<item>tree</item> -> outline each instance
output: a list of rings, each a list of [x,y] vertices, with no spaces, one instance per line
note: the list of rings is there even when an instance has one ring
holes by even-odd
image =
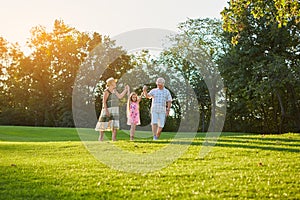
[[[27,57],[19,50],[18,46],[9,44],[2,38],[0,41],[0,50],[2,54],[0,58],[1,68],[1,73],[0,86],[4,94],[1,98],[3,106],[1,105],[0,124],[28,125],[47,126],[74,126],[72,110],[73,101],[72,96],[74,89],[74,83],[80,68],[84,62],[89,62],[85,59],[97,46],[102,45],[103,49],[102,54],[98,58],[109,60],[113,51],[120,52],[121,47],[115,47],[114,42],[110,41],[109,37],[103,37],[97,33],[92,34],[81,32],[67,25],[61,20],[55,20],[53,30],[48,32],[45,27],[40,26],[34,27],[31,31],[32,35],[27,44],[30,49],[30,53]],[[123,50],[121,54],[117,59],[110,60],[109,67],[102,67],[107,71],[101,75],[94,80],[104,79],[112,74],[120,76],[126,70],[128,59]],[[95,102],[90,100],[93,106]],[[90,67],[97,67],[94,64]],[[84,77],[88,77],[87,73]],[[93,87],[97,84],[96,82]]]
[[[247,21],[245,21],[245,17],[248,16],[258,20],[264,17],[267,21],[267,25],[272,24],[277,24],[278,28],[286,26],[290,21],[294,20],[297,25],[300,21],[300,4],[298,0],[285,0],[287,1],[277,0],[268,1],[262,0],[229,0],[229,7],[224,9],[221,13],[222,14],[223,26],[224,30],[229,32],[234,33],[231,42],[236,45],[240,37],[240,33],[243,31],[246,26],[248,26]]]
[[[0,65],[1,69],[0,76],[1,101],[0,105],[0,124],[10,124],[26,125],[32,122],[32,118],[28,112],[28,91],[25,85],[28,85],[28,81],[24,75],[23,71],[18,67],[20,63],[24,60],[24,54],[22,53],[18,44],[12,44],[6,41],[4,38],[0,37]]]
[[[172,115],[168,116],[166,126],[164,127],[164,131],[177,131],[179,126],[180,120],[180,109],[176,95],[172,90],[175,90],[170,83],[171,80],[178,80],[166,71],[167,68],[158,64],[155,56],[151,51],[147,50],[141,50],[141,51],[130,54],[130,63],[131,69],[127,70],[127,72],[123,74],[119,81],[120,85],[129,84],[131,91],[136,92],[139,96],[142,92],[143,84],[147,85],[149,91],[152,89],[157,87],[155,81],[159,77],[163,77],[166,79],[166,83],[165,87],[169,89],[173,98],[171,109],[172,111]],[[150,113],[151,101],[143,98],[140,104],[140,108],[141,124],[138,128],[142,130],[151,130],[151,127],[149,127],[151,120]],[[125,111],[124,113],[119,116],[126,116]],[[123,119],[125,123],[127,122]]]
[[[216,117],[224,117],[224,113],[216,106],[221,102],[220,93],[222,93],[222,85],[219,72],[218,71],[217,61],[221,55],[225,53],[228,45],[224,41],[222,35],[221,21],[214,19],[206,19],[190,19],[178,25],[179,33],[170,39],[174,45],[170,48],[166,49],[161,56],[160,62],[166,64],[175,71],[180,72],[185,80],[193,89],[196,95],[199,106],[197,110],[201,111],[202,117],[202,131],[204,131],[210,119],[212,123],[210,131],[214,131],[217,125]],[[186,112],[192,110],[187,106]],[[186,102],[189,101],[189,95],[187,95]],[[189,106],[190,102],[185,105]],[[211,118],[209,116],[211,113]]]
[[[115,79],[119,79],[131,68],[130,61],[130,56],[128,56],[126,51],[120,46],[116,46],[115,42],[108,37],[103,37],[100,43],[91,48],[87,56],[84,61],[80,66],[80,69],[77,75],[74,87],[73,94],[73,116],[75,116],[75,122],[77,127],[91,127],[95,126],[96,122],[95,120],[101,111],[102,107],[102,97],[104,91],[106,87],[106,79],[110,77],[114,77]],[[122,102],[123,108],[126,101],[123,100]],[[122,84],[118,83],[118,86],[122,87]],[[91,115],[95,113],[96,116]]]
[[[299,24],[294,16],[286,18],[286,22],[280,25],[273,17],[279,12],[275,1],[256,1],[251,3],[247,2],[238,6],[245,8],[238,14],[234,15],[243,26],[239,31],[239,41],[232,46],[230,52],[223,57],[222,61],[222,74],[228,87],[228,92],[230,99],[228,112],[229,114],[230,124],[242,124],[243,127],[235,127],[234,129],[238,131],[271,132],[280,132],[300,129],[299,116],[299,108],[298,95],[296,91],[299,91],[299,55],[300,51]],[[235,8],[223,11],[223,16],[227,18],[233,17],[232,13]],[[269,8],[263,10],[262,15],[254,16],[258,4],[262,8]],[[229,33],[227,38],[231,39],[232,34]],[[233,30],[226,28],[233,32]]]
[[[36,125],[51,126],[73,126],[71,109],[72,107],[72,89],[78,68],[85,57],[87,53],[88,43],[90,39],[88,35],[80,32],[73,28],[66,25],[63,21],[55,20],[53,31],[48,33],[44,27],[40,26],[35,27],[31,30],[32,36],[28,44],[32,52],[28,57],[28,61],[21,64],[21,68],[26,71],[26,75],[30,80],[30,93],[32,101],[31,104],[31,108],[37,119]],[[33,102],[40,102],[37,104]]]

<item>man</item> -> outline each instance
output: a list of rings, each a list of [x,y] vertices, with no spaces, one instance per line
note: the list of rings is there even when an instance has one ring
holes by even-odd
[[[163,128],[165,124],[166,118],[169,114],[171,106],[172,98],[170,93],[169,90],[164,87],[165,81],[162,77],[158,78],[156,82],[157,88],[153,89],[148,93],[147,92],[147,88],[145,85],[143,88],[143,93],[146,98],[151,98],[152,100],[151,113],[151,121],[153,136],[153,140],[157,140],[160,136]]]

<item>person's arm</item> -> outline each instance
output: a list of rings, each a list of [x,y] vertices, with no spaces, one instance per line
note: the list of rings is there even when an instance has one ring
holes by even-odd
[[[172,101],[172,97],[169,91],[168,92],[167,104],[166,113],[167,117],[168,116],[171,108]]]
[[[125,87],[121,94],[116,91],[118,90],[115,90],[115,92],[116,96],[120,99],[124,97],[124,96],[128,90],[128,87],[130,86],[125,86]]]
[[[171,105],[171,101],[167,101],[166,115],[168,116],[170,111]]]
[[[147,88],[146,84],[143,88],[143,93],[146,99],[147,98],[151,98],[153,96],[151,95],[147,92]]]
[[[127,84],[126,86],[127,90],[127,96],[129,99],[130,95],[130,88]]]
[[[103,108],[101,109],[105,109],[105,112],[108,117],[110,114],[108,110],[107,103],[108,98],[109,96],[109,92],[107,91],[105,91],[103,97],[103,107],[102,105]]]
[[[142,97],[143,93],[142,92],[140,96],[137,96],[137,102],[139,103],[142,99]]]

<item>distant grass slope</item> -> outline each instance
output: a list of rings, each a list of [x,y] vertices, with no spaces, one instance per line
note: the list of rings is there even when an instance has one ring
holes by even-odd
[[[279,135],[265,135],[226,133],[222,134],[217,144],[207,156],[203,158],[198,157],[205,135],[200,133],[189,147],[188,151],[173,163],[161,170],[146,174],[137,174],[115,171],[99,161],[84,147],[75,129],[69,128],[55,128],[0,126],[0,199],[113,199],[300,199],[300,135],[291,133]],[[164,147],[168,142],[173,133],[163,133],[163,139],[154,142],[149,139],[138,139],[134,142],[128,142],[129,136],[121,132],[118,135],[119,142],[114,143],[121,148],[134,152],[149,152]]]

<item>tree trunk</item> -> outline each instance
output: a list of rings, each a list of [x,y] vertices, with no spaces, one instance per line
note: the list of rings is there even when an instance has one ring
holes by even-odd
[[[282,99],[278,91],[276,89],[275,92],[280,106],[281,112],[280,120],[279,129],[279,133],[282,133],[283,122],[285,118],[286,115],[282,100]]]

